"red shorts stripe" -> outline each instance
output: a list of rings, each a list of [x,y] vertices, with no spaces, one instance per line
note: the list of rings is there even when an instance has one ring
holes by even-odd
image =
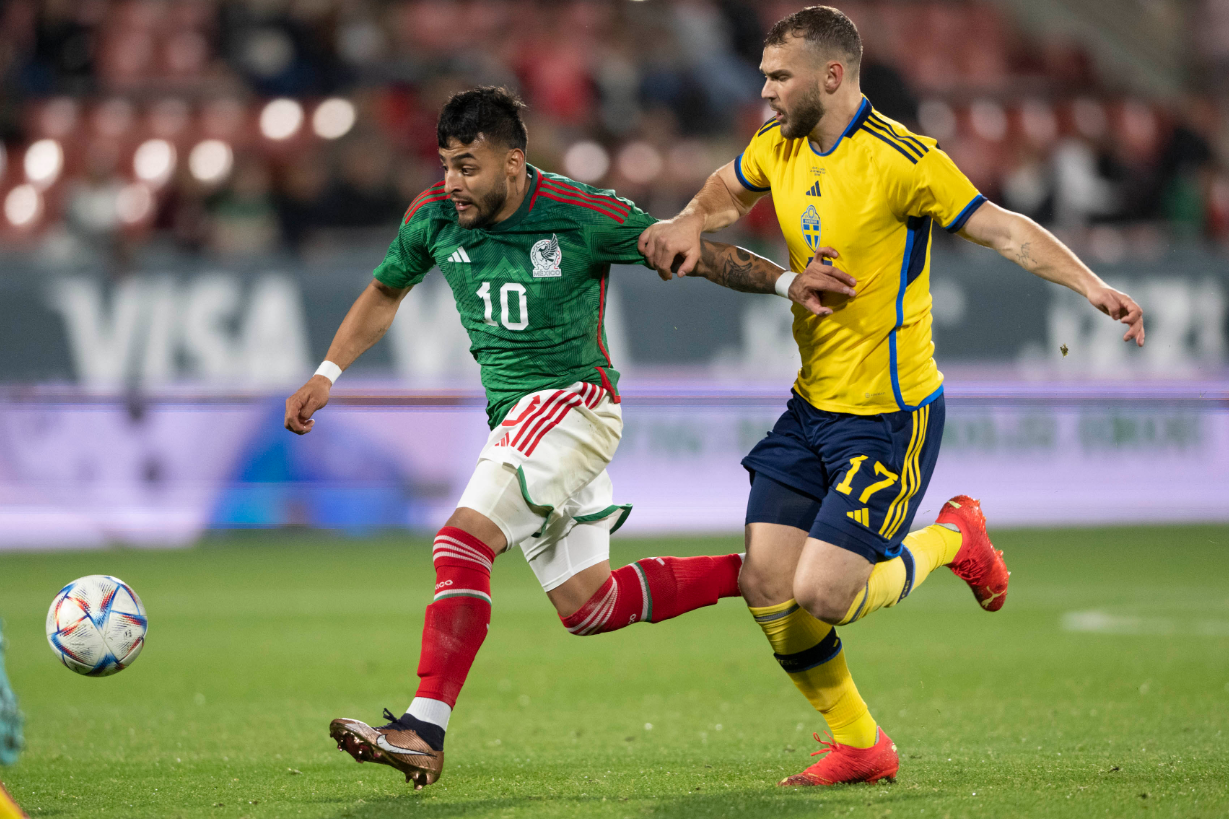
[[[556,390],[538,409],[531,414],[520,424],[520,428],[509,444],[514,448],[518,448],[521,441],[527,437],[529,427],[550,410],[555,402],[566,393],[562,390]]]
[[[557,426],[570,411],[583,402],[580,396],[573,393],[560,402],[552,416],[539,425],[539,429],[531,440],[521,449],[526,456],[531,456],[536,447],[543,437],[552,429]]]

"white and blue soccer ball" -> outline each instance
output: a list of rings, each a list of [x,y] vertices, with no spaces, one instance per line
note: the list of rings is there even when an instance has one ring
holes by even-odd
[[[65,666],[78,673],[89,676],[106,676],[117,673],[133,663],[143,648],[147,629],[146,611],[140,599],[132,588],[117,578],[105,575],[91,575],[76,580],[61,589],[51,604],[46,623],[48,641],[56,655]]]

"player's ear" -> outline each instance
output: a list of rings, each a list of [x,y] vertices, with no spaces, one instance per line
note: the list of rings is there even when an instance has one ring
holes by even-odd
[[[823,80],[824,90],[828,93],[834,93],[841,85],[845,77],[846,71],[844,65],[837,61],[829,61],[827,65]]]
[[[510,176],[518,176],[523,169],[526,163],[526,159],[524,151],[519,148],[514,148],[509,150],[505,162],[505,167],[506,173]]]

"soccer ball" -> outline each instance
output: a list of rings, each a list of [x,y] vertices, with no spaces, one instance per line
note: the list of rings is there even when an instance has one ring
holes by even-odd
[[[117,578],[104,575],[91,575],[76,580],[61,589],[52,602],[46,621],[47,638],[55,654],[66,667],[80,674],[100,677],[117,673],[133,663],[143,648],[147,629],[146,611],[140,599],[132,588]]]

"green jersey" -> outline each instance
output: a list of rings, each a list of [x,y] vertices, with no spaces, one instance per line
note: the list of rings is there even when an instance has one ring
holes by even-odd
[[[527,394],[583,381],[606,388],[617,399],[618,372],[611,365],[603,323],[610,263],[646,263],[637,248],[639,234],[655,220],[625,198],[529,166],[528,190],[519,209],[509,218],[483,228],[463,229],[441,182],[419,195],[411,204],[383,262],[374,271],[375,278],[390,287],[403,288],[419,283],[433,267],[439,267],[452,291],[488,398],[487,414],[491,427],[498,425],[517,400]]]

